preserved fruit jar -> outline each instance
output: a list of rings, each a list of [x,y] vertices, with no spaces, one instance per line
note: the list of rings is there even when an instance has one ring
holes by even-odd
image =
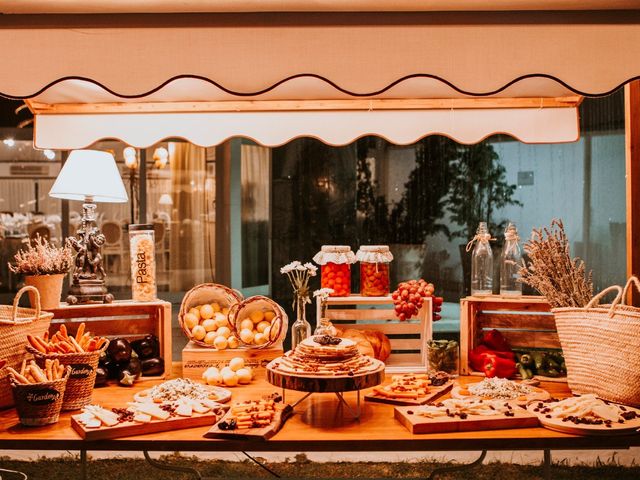
[[[355,256],[349,246],[323,245],[318,253],[314,256],[313,260],[321,266],[321,288],[329,288],[334,291],[329,296],[336,297],[343,297],[351,295],[351,266],[355,261]]]
[[[369,246],[361,246],[356,255],[356,259],[360,262],[360,294],[363,296],[385,296],[390,294],[390,278],[389,269],[390,263],[393,259],[393,255],[390,251],[388,246],[380,245],[373,245]]]

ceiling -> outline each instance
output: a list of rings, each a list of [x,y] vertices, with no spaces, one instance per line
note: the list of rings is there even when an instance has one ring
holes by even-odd
[[[511,11],[556,10],[612,10],[640,8],[640,2],[636,0],[496,0],[490,2],[480,2],[476,0],[295,0],[90,0],[3,0],[0,4],[0,13],[32,14],[67,13],[93,14],[108,13],[174,13],[197,12],[256,12],[315,11],[320,12],[343,11],[363,12],[368,11]]]

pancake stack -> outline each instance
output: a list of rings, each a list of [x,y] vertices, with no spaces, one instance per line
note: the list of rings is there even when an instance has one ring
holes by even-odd
[[[354,376],[372,372],[379,368],[379,364],[370,357],[360,354],[355,343],[351,340],[325,336],[321,337],[314,336],[304,340],[293,350],[287,352],[275,362],[274,369],[283,373],[304,376]],[[331,339],[329,344],[327,338]]]

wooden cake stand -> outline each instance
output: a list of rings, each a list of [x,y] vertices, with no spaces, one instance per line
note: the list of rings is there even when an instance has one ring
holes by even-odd
[[[283,389],[283,403],[286,389],[298,391],[307,392],[307,394],[291,406],[294,408],[314,393],[334,393],[338,399],[350,412],[357,420],[360,416],[360,390],[376,386],[384,382],[385,376],[385,364],[377,359],[372,359],[375,365],[375,369],[365,373],[356,375],[316,376],[309,374],[300,374],[284,373],[277,370],[273,366],[280,361],[280,357],[270,362],[266,367],[266,377],[268,382]],[[350,391],[357,391],[357,404],[354,410],[344,399],[343,393]]]

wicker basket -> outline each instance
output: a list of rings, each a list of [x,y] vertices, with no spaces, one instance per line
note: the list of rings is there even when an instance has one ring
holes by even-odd
[[[229,321],[236,336],[240,341],[241,344],[249,348],[267,348],[283,341],[286,336],[288,325],[288,317],[283,308],[270,298],[262,296],[252,296],[232,306],[229,312]],[[240,336],[241,325],[242,321],[250,317],[251,313],[255,311],[272,311],[276,314],[271,323],[269,330],[269,334],[266,342],[259,345],[253,344],[247,344],[243,342]]]
[[[567,380],[569,387],[574,394],[593,393],[604,399],[629,405],[640,406],[640,309],[625,305],[624,301],[628,288],[634,284],[640,290],[640,283],[636,277],[631,277],[624,289],[618,286],[609,287],[594,297],[585,308],[553,308],[558,333],[567,366]],[[605,295],[614,291],[618,293],[611,305],[598,305],[599,300]]]
[[[24,347],[28,343],[26,335],[41,335],[48,330],[53,314],[41,311],[39,291],[34,287],[27,286],[19,290],[14,299],[13,306],[0,305],[0,358],[7,359],[7,366],[12,367],[19,370],[23,360],[29,357]],[[0,409],[14,405],[7,369],[0,369]],[[21,296],[26,292],[33,292],[35,300],[34,309],[17,307]]]
[[[20,384],[11,379],[12,393],[14,398],[19,419],[22,425],[29,426],[40,426],[52,424],[58,422],[60,412],[63,405],[63,400],[71,369],[67,367],[65,374],[61,379],[33,384]]]
[[[27,345],[27,350],[34,356],[38,365],[43,369],[46,359],[59,360],[60,364],[69,366],[71,371],[67,383],[62,406],[62,411],[77,410],[91,403],[92,395],[94,387],[96,375],[96,371],[99,361],[100,355],[107,349],[109,342],[106,342],[102,349],[90,352],[59,354],[61,353],[50,353],[44,354]]]
[[[194,338],[191,332],[186,326],[183,319],[184,315],[192,308],[204,304],[218,303],[223,308],[229,308],[242,300],[241,294],[237,291],[223,285],[208,283],[195,286],[185,294],[182,301],[178,317],[180,326],[189,340],[198,345],[209,348],[215,348],[214,346],[203,342]]]

